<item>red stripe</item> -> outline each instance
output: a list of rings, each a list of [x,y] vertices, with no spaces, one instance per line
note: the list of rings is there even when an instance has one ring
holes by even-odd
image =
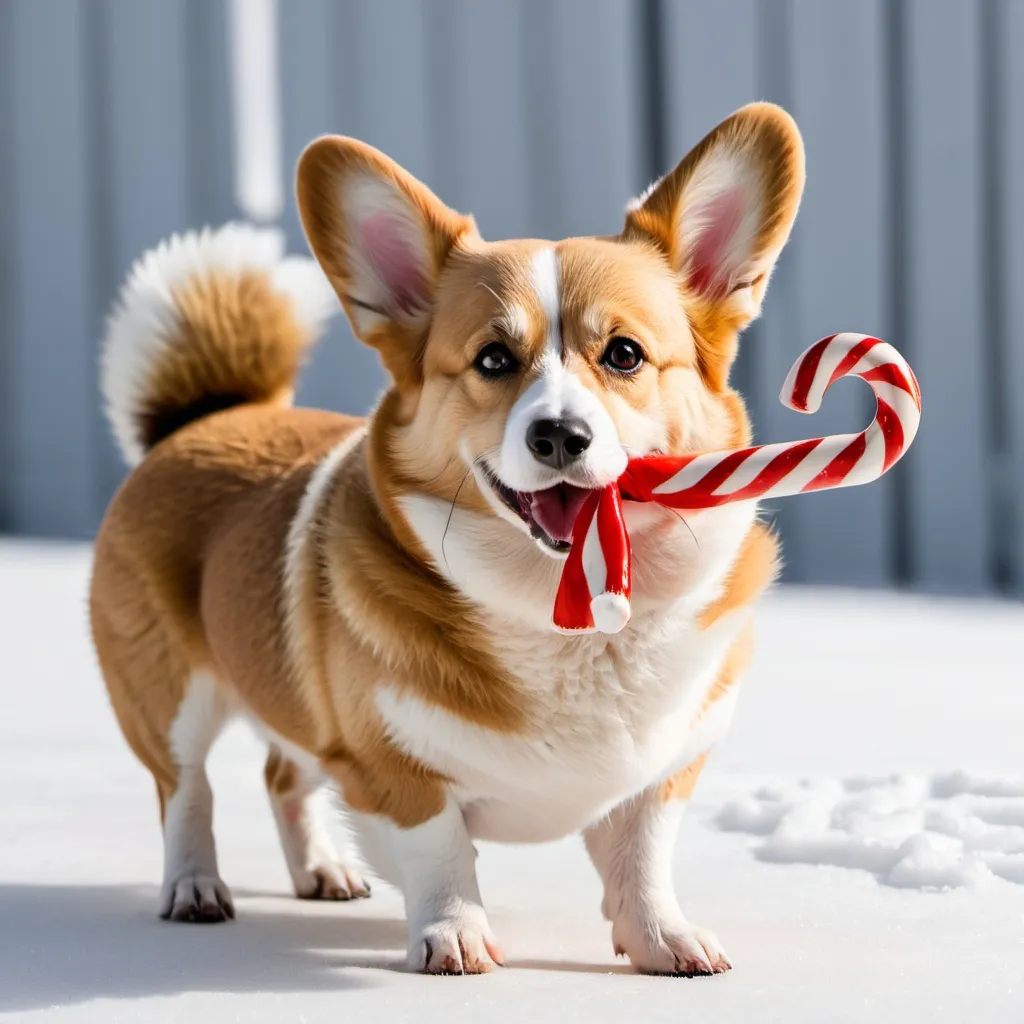
[[[627,484],[623,491],[624,496],[632,500],[667,503],[670,494],[655,494],[654,489],[665,483],[699,456],[676,457],[670,456],[651,456],[630,460],[621,483]],[[737,468],[759,449],[755,447],[729,452],[702,477],[700,481],[686,492],[698,488],[702,491],[713,491],[728,479]]]
[[[584,541],[600,499],[600,491],[588,496],[579,510],[573,530],[572,544],[561,574],[553,611],[553,623],[561,629],[578,630],[593,628],[594,624],[590,608],[591,597],[582,563]]]
[[[847,375],[866,353],[879,344],[883,344],[880,339],[870,336],[866,336],[846,354],[836,367],[831,376],[826,386],[826,390],[840,378]],[[867,375],[857,374],[865,379]]]
[[[862,432],[824,467],[821,472],[802,488],[802,492],[808,492],[820,489],[835,487],[840,484],[863,456],[866,449],[866,434]]]
[[[801,362],[796,378],[791,398],[793,407],[797,409],[807,411],[807,399],[823,355],[836,336],[832,335],[819,341],[807,351]]]
[[[619,489],[613,485],[602,489],[597,508],[597,527],[599,539],[606,566],[605,592],[624,595],[629,598],[631,587],[630,545],[622,514]]]
[[[682,456],[653,455],[630,459],[626,469],[619,481],[620,488],[624,496],[632,500],[641,501],[654,501],[658,500],[652,491],[699,456],[694,454]]]
[[[907,363],[907,369],[913,388],[913,392],[918,410],[921,411],[922,405],[922,398],[920,386],[916,375],[911,367]]]
[[[894,409],[882,399],[878,399],[877,406],[876,421],[881,429],[885,444],[885,453],[882,473],[887,471],[903,454],[905,443],[905,435],[902,422]]]
[[[867,382],[879,382],[891,385],[909,394],[917,405],[918,399],[913,386],[901,367],[894,363],[887,363],[871,369],[860,376]]]
[[[658,495],[656,500],[667,506],[682,509],[695,509],[713,507],[732,502],[757,498],[773,487],[796,468],[804,459],[822,443],[823,438],[815,438],[792,444],[770,461],[750,483],[736,491],[717,495],[712,493],[718,485],[707,486],[711,473],[692,487],[676,493]],[[742,450],[745,457],[763,449],[755,448]]]

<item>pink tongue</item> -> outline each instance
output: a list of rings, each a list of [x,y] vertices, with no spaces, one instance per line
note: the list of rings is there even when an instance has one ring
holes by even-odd
[[[570,541],[572,537],[572,530],[581,507],[588,494],[588,490],[568,484],[563,484],[533,493],[531,498],[530,513],[535,522],[553,539],[559,541]]]

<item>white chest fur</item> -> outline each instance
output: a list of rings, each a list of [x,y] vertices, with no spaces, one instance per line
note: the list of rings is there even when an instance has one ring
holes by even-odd
[[[567,834],[588,825],[621,800],[689,763],[722,735],[731,714],[732,697],[711,713],[702,714],[702,705],[724,655],[742,623],[733,618],[704,633],[688,621],[660,622],[656,637],[647,638],[642,624],[615,637],[505,636],[495,644],[508,668],[522,681],[530,699],[531,721],[528,732],[511,734],[483,728],[431,704],[388,688],[379,691],[378,706],[397,741],[412,755],[454,778],[472,835],[510,841],[540,841]]]
[[[703,715],[702,706],[725,654],[746,620],[746,612],[726,617],[708,631],[698,628],[694,614],[714,596],[754,512],[707,521],[703,535],[673,530],[658,537],[661,564],[679,562],[675,571],[690,577],[686,595],[667,602],[637,600],[635,620],[620,634],[564,637],[548,627],[553,590],[560,565],[514,537],[496,545],[494,521],[462,512],[466,519],[447,535],[443,559],[435,524],[444,520],[427,498],[406,500],[406,513],[443,570],[484,607],[491,641],[499,660],[523,686],[530,721],[527,731],[513,734],[483,728],[429,703],[386,686],[378,692],[378,706],[395,739],[408,753],[453,778],[471,831],[477,837],[513,841],[542,841],[580,830],[623,799],[691,762],[723,733],[731,716],[734,694]]]

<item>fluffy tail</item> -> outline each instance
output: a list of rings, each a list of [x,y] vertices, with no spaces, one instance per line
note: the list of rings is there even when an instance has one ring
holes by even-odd
[[[290,401],[303,357],[340,305],[317,263],[306,257],[283,257],[284,239],[279,231],[229,223],[220,229],[176,235],[141,257],[133,267],[108,322],[101,363],[101,386],[114,435],[128,463],[134,466],[154,444],[201,416],[251,401]]]

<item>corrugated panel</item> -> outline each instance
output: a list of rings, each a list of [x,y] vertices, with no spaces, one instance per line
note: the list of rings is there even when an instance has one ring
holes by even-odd
[[[335,4],[331,7],[329,81],[335,132],[360,138],[382,150],[413,174],[430,183],[434,171],[430,139],[424,23],[430,8],[416,0],[381,0],[372,4],[352,3]],[[327,382],[331,395],[330,406],[359,414],[367,413],[384,387],[385,377],[375,354],[356,341],[346,326],[340,348],[342,374]]]
[[[103,123],[96,140],[97,186],[102,197],[100,209],[102,219],[94,245],[99,255],[97,272],[108,306],[135,258],[170,234],[198,226],[192,195],[191,156],[198,139],[190,122],[187,87],[191,76],[182,74],[183,66],[194,70],[199,64],[188,34],[188,6],[185,0],[106,0],[92,9],[96,21],[92,38],[96,67],[95,86]],[[108,433],[98,454],[103,491],[111,491],[125,471]],[[88,383],[96,389],[95,370]],[[95,324],[97,336],[103,325]]]
[[[532,215],[533,199],[531,128],[537,112],[527,109],[527,89],[507,87],[520,78],[527,56],[523,6],[515,4],[482,4],[473,0],[437,0],[425,25],[430,87],[429,125],[433,176],[429,182],[442,200],[457,209],[472,212],[484,237],[492,240],[528,236],[543,229]]]
[[[783,408],[778,399],[779,391],[792,362],[806,341],[797,337],[799,284],[796,250],[800,243],[800,233],[808,228],[804,219],[800,219],[794,237],[781,255],[768,290],[761,320],[754,325],[747,339],[752,371],[745,392],[754,413],[759,441],[782,441],[807,436],[809,421]],[[794,87],[792,9],[788,0],[761,0],[756,8],[757,63],[760,98],[792,108]],[[802,541],[807,512],[800,499],[766,504],[764,511],[782,536],[785,579],[803,581],[814,578],[815,568],[805,557]]]
[[[1024,39],[1024,3],[951,0],[530,0],[506,5],[460,0],[287,0],[279,4],[284,160],[289,186],[284,222],[292,250],[305,250],[289,183],[302,146],[323,131],[354,134],[376,144],[430,184],[446,203],[476,214],[486,238],[617,231],[625,201],[738,105],[763,97],[792,108],[808,142],[809,184],[798,228],[769,288],[764,316],[743,341],[734,379],[748,399],[761,441],[858,427],[870,413],[870,397],[854,385],[840,387],[813,421],[782,410],[776,393],[795,353],[820,335],[846,329],[878,333],[904,348],[921,373],[927,411],[918,443],[893,478],[865,489],[777,503],[791,578],[879,584],[896,579],[932,587],[972,589],[1008,582],[1024,593],[1024,421],[1024,344],[1015,326],[1024,320],[1024,76],[1017,56]],[[225,10],[220,0],[8,0],[0,9],[0,186],[0,376],[3,442],[0,446],[0,528],[50,534],[86,534],[123,472],[100,414],[94,363],[103,317],[131,260],[171,231],[233,217],[233,135]],[[301,401],[365,412],[384,383],[379,363],[339,320],[303,377]]]
[[[791,17],[791,110],[803,133],[807,156],[807,186],[792,244],[796,285],[794,322],[786,343],[789,359],[819,338],[842,331],[874,334],[898,344],[889,321],[889,190],[882,1],[878,0],[793,0]],[[850,583],[882,585],[892,580],[889,479],[872,486],[810,495],[793,502],[800,529],[790,541],[803,578],[838,578]],[[814,418],[791,416],[788,438],[858,431],[873,418],[875,402],[867,386],[845,382],[833,389]]]
[[[10,145],[0,148],[0,533],[12,530],[14,492],[17,482],[13,476],[13,462],[16,442],[15,425],[8,393],[13,371],[14,350],[13,293],[13,265],[16,257],[13,241],[13,208],[12,201],[13,154]],[[12,36],[11,25],[13,5],[0,3],[0,138],[9,139],[13,138],[13,64],[11,54]]]
[[[186,0],[185,32],[188,49],[188,73],[184,80],[189,128],[189,201],[196,225],[217,225],[238,215],[234,192],[233,121],[226,8],[223,2],[212,3],[208,0]]]
[[[990,399],[985,372],[985,328],[982,237],[983,199],[980,7],[957,0],[908,0],[904,7],[903,100],[904,157],[901,199],[906,237],[905,291],[906,353],[919,375],[926,404],[920,436],[901,468],[908,480],[910,504],[908,528],[914,581],[930,587],[980,589],[988,584],[991,546],[989,453],[986,413]]]
[[[1001,522],[1002,559],[1006,581],[1019,594],[1024,595],[1024,139],[1024,63],[1021,59],[1021,49],[1024,44],[1024,5],[1017,0],[1002,0],[993,6],[994,18],[990,40],[993,51],[988,58],[994,62],[993,118],[990,123],[994,156],[998,162],[989,179],[995,185],[989,197],[994,206],[991,220],[995,233],[991,271],[999,286],[997,314],[999,358],[992,367],[1001,398],[994,440],[999,446],[1001,495],[1003,502]]]
[[[90,130],[87,91],[83,3],[58,0],[14,0],[7,8],[11,90],[10,134],[4,142],[13,165],[9,168],[11,190],[9,287],[10,345],[6,398],[14,443],[9,464],[10,478],[17,483],[9,496],[9,525],[17,533],[80,536],[94,528],[97,518],[94,371],[91,339],[93,288],[89,250],[92,233],[88,159]]]
[[[343,84],[338,77],[339,45],[343,45],[344,59],[359,46],[358,25],[351,16],[357,5],[337,4],[329,0],[296,0],[279,6],[279,35],[282,102],[282,138],[287,204],[283,221],[292,252],[309,252],[296,212],[293,185],[296,161],[307,144],[319,135],[353,133],[358,127],[351,110],[358,97],[342,93]],[[357,413],[366,412],[383,383],[383,374],[376,354],[359,344],[340,315],[333,323],[301,377],[298,399],[302,404]]]
[[[525,0],[527,60],[523,70],[523,87],[527,89],[529,114],[534,133],[534,192],[541,236],[553,238],[617,232],[623,224],[625,203],[648,183],[647,122],[643,108],[643,5],[625,0]]]
[[[651,101],[664,105],[664,123],[656,174],[662,174],[673,168],[708,131],[738,108],[763,96],[758,80],[757,0],[724,0],[703,4],[668,2],[662,4],[657,31],[658,58],[661,70]],[[756,330],[743,337],[731,379],[741,393],[750,396],[756,365],[751,349],[758,341]],[[750,400],[750,410],[757,430],[760,425],[755,399]],[[770,287],[768,302],[773,301],[774,287]]]

